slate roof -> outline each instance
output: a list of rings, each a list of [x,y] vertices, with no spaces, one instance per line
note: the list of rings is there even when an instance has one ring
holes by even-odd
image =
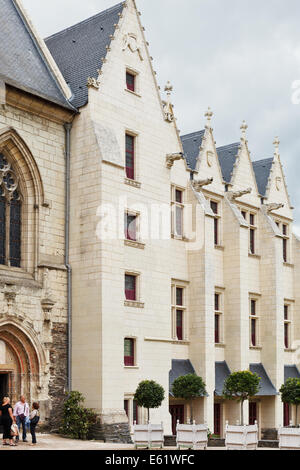
[[[265,196],[269,176],[273,161],[273,158],[268,158],[270,159],[265,159],[253,162],[253,167],[256,178],[259,193],[261,196]]]
[[[224,181],[227,183],[230,183],[232,175],[234,164],[235,163],[238,152],[240,146],[240,142],[239,142],[228,145],[217,148],[217,152],[222,173]]]
[[[23,17],[12,0],[0,0],[1,21],[0,34],[0,76],[6,83],[33,94],[68,108],[73,109],[68,102],[63,93],[53,73],[50,69],[36,41],[27,26]]]
[[[187,162],[188,167],[192,170],[196,170],[196,165],[197,159],[199,155],[199,150],[206,130],[200,130],[202,131],[195,132],[182,136],[181,137],[184,153],[185,158]]]
[[[190,374],[195,374],[195,371],[190,361],[191,360],[183,360],[173,359],[172,362],[172,368],[169,373],[169,393],[172,397],[173,396],[172,391],[172,387],[175,379],[181,376],[187,375]]]
[[[257,396],[271,396],[278,395],[278,393],[276,389],[272,383],[262,363],[256,363],[254,364],[250,364],[250,370],[252,373],[256,373],[259,377],[261,377],[260,385],[260,389],[258,393],[257,392]]]
[[[224,362],[216,362],[215,365],[215,395],[220,396],[224,395],[223,394],[224,383],[226,379],[230,374],[231,373],[226,361],[222,361]]]
[[[284,381],[287,382],[285,381],[289,378],[295,378],[299,379],[300,377],[300,373],[296,365],[285,365],[284,368]]]
[[[77,107],[84,106],[88,100],[88,94],[87,81],[88,77],[98,78],[97,69],[101,69],[102,65],[102,58],[105,58],[107,53],[106,46],[111,43],[110,35],[114,35],[115,29],[114,24],[118,24],[119,20],[119,14],[123,9],[123,3],[120,3],[98,14],[75,25],[57,33],[45,39],[46,44],[65,79],[74,94],[72,104]]]

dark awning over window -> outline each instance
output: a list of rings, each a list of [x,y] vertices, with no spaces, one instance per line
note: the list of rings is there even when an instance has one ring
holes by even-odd
[[[170,396],[173,396],[172,391],[172,387],[175,379],[181,376],[182,376],[190,374],[195,374],[195,371],[190,361],[191,360],[182,360],[174,359],[176,360],[172,360],[172,368],[169,373],[169,392]]]
[[[226,361],[222,361],[224,362],[216,362],[215,365],[215,395],[219,396],[223,396],[223,391],[224,383],[226,379],[230,374],[231,373]]]
[[[278,395],[278,393],[276,389],[272,383],[262,363],[257,363],[255,364],[250,364],[250,371],[257,374],[261,379],[260,384],[260,389],[256,396],[271,396]]]
[[[284,368],[284,381],[287,382],[285,381],[289,378],[295,378],[299,379],[300,377],[300,373],[296,365],[285,365]]]

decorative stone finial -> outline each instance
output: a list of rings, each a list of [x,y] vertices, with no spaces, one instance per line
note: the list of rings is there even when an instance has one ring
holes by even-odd
[[[173,87],[170,82],[171,81],[168,81],[164,89],[167,95],[167,101],[165,102],[163,102],[164,108],[165,120],[169,122],[173,122],[174,120],[174,116],[173,107],[171,103],[171,92],[173,91]]]
[[[242,123],[242,124],[240,128],[242,132],[242,136],[241,137],[246,140],[246,132],[248,128],[248,124],[247,126],[245,119]]]
[[[208,109],[206,113],[205,112],[205,116],[207,120],[206,126],[209,127],[210,127],[211,123],[211,119],[213,115],[213,113],[210,107],[208,107]]]
[[[279,138],[277,137],[279,136],[277,136],[274,141],[273,144],[275,146],[275,150],[277,154],[278,153],[280,142]]]
[[[167,92],[167,96],[170,96],[172,91],[173,91],[173,87],[170,81],[168,81],[165,87],[165,91]]]

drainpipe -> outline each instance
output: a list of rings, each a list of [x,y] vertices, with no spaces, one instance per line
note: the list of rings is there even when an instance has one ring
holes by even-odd
[[[68,348],[67,355],[67,386],[69,393],[72,389],[72,369],[71,371],[72,363],[72,271],[69,260],[70,225],[70,140],[72,125],[72,123],[64,123],[65,133],[65,164],[66,162],[65,172],[66,176],[65,183],[66,188],[65,193],[65,265],[67,269],[67,318],[68,322],[67,341]]]

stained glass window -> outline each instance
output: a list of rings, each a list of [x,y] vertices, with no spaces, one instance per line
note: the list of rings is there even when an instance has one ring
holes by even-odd
[[[0,198],[0,264],[4,265],[7,264],[14,267],[21,267],[21,200],[19,192],[17,190],[18,184],[18,180],[10,164],[7,160],[4,155],[0,153],[0,174],[1,180],[0,189],[1,193]]]

